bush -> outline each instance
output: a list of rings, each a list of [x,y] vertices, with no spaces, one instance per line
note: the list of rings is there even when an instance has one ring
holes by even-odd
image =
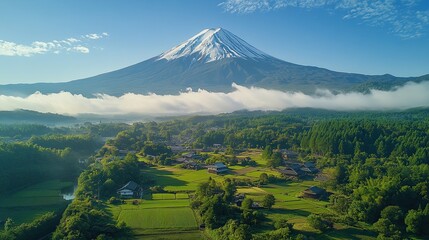
[[[274,224],[274,227],[277,229],[285,228],[289,228],[291,230],[293,228],[293,224],[289,223],[288,224],[288,220],[284,218],[280,218],[282,219],[277,219]]]
[[[310,214],[307,218],[307,221],[311,227],[312,227],[323,232],[327,230],[332,229],[333,225],[333,223],[319,215],[314,214]]]
[[[268,209],[271,209],[272,207],[275,203],[275,199],[274,195],[270,194],[267,195],[266,194],[262,202],[262,206]]]
[[[418,235],[422,234],[424,227],[424,215],[422,211],[421,210],[417,210],[411,209],[407,214],[405,218],[406,230],[408,232],[413,233]]]
[[[164,188],[162,186],[156,185],[157,186],[153,186],[149,188],[152,193],[161,193],[165,192]]]
[[[241,209],[251,209],[254,201],[252,200],[254,199],[249,198],[245,198],[242,203],[241,207],[243,208]]]
[[[263,185],[267,184],[269,183],[269,179],[268,174],[264,173],[261,173],[259,179],[260,184]]]
[[[268,232],[258,235],[254,235],[253,240],[276,240],[291,239],[291,230],[288,228],[281,228],[276,230]]]
[[[111,197],[108,201],[108,203],[113,204],[121,204],[122,201],[119,199],[115,197]]]

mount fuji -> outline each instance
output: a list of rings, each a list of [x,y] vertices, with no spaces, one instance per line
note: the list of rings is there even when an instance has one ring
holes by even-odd
[[[365,91],[369,89],[387,89],[412,81],[419,82],[429,79],[429,75],[419,77],[401,78],[386,74],[373,76],[367,75],[337,72],[317,67],[298,65],[275,58],[259,50],[232,33],[222,28],[214,28],[204,30],[181,44],[155,57],[125,68],[84,79],[61,83],[12,84],[0,86],[0,94],[9,95],[28,95],[38,91],[44,93],[53,93],[63,91],[90,96],[100,93],[119,96],[129,92],[138,93],[176,94],[189,88],[196,89],[204,89],[212,91],[232,91],[232,83],[244,86],[252,86],[289,91],[300,91],[313,94],[316,89],[328,89],[332,91]]]

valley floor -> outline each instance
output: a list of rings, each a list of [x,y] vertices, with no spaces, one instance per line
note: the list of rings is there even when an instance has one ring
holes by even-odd
[[[206,181],[210,178],[220,181],[227,178],[235,178],[257,180],[261,173],[265,173],[278,175],[279,173],[267,167],[265,162],[258,151],[251,151],[243,154],[252,158],[259,164],[255,167],[232,166],[226,175],[217,175],[208,173],[206,169],[198,170],[183,169],[176,166],[163,167],[159,166],[146,167],[142,170],[144,174],[156,180],[156,184],[164,187],[167,193],[144,193],[143,199],[126,201],[122,204],[116,205],[108,204],[108,209],[118,222],[124,221],[132,229],[135,236],[139,239],[205,239],[210,234],[204,231],[199,231],[200,220],[190,207],[190,198],[199,184]],[[289,223],[293,223],[294,229],[307,235],[313,235],[320,239],[375,239],[375,234],[369,231],[342,225],[335,225],[333,230],[322,234],[309,226],[306,219],[311,213],[328,213],[332,211],[327,206],[329,202],[299,197],[302,191],[311,186],[318,186],[321,182],[310,180],[298,180],[275,184],[262,185],[258,187],[246,186],[237,187],[237,193],[243,193],[257,202],[261,202],[264,196],[268,194],[273,194],[276,200],[275,204],[271,210],[260,209],[266,216],[266,220],[256,229],[252,229],[257,233],[273,230],[273,222],[280,218],[287,218]]]
[[[64,209],[69,202],[64,199],[62,195],[62,190],[69,188],[73,189],[73,182],[65,182],[58,180],[52,180],[29,186],[21,190],[9,194],[5,194],[5,196],[0,197],[0,219],[12,218],[15,224],[19,224],[29,222],[38,217],[50,211],[57,212]]]

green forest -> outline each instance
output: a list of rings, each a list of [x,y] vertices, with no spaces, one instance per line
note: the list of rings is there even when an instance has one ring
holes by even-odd
[[[64,212],[48,213],[32,221],[45,232],[50,229],[52,239],[161,239],[155,230],[146,229],[124,214],[134,211],[147,212],[145,204],[151,204],[168,215],[165,207],[174,208],[176,212],[186,212],[191,209],[195,217],[179,234],[188,234],[189,239],[427,239],[429,222],[429,114],[425,109],[400,112],[332,112],[307,109],[282,112],[241,112],[211,116],[184,117],[150,122],[128,124],[85,124],[69,129],[58,129],[23,125],[0,128],[5,136],[17,135],[28,136],[26,141],[0,143],[0,193],[4,194],[24,188],[28,185],[52,179],[78,179],[75,197]],[[32,226],[13,224],[13,219],[3,219],[4,230],[0,232],[5,239],[24,239],[25,232],[36,231]],[[211,174],[200,168],[191,168],[178,160],[191,153],[193,166],[208,166],[216,162],[224,162],[231,172],[223,175]],[[285,165],[298,164],[313,162],[319,173],[296,177],[284,175]],[[286,195],[282,192],[304,190],[308,183],[327,190],[323,198],[306,200],[297,195]],[[122,200],[116,191],[131,180],[143,188],[143,196]],[[283,152],[296,152],[296,159],[290,160]],[[292,212],[289,204],[299,200],[299,207]],[[310,205],[318,207],[307,212],[303,209]],[[166,229],[175,227],[173,223],[165,223]],[[100,144],[100,138],[113,136]],[[237,198],[245,195],[237,205]],[[52,228],[52,222],[57,222],[57,226]],[[302,213],[295,215],[302,207]],[[357,238],[354,232],[361,234]]]

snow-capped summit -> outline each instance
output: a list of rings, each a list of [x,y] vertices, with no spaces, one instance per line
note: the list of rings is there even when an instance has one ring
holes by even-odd
[[[212,28],[210,29],[206,29],[202,31],[188,40],[173,48],[159,55],[158,60],[164,59],[169,60],[192,56],[197,61],[205,63],[227,58],[257,59],[270,58],[271,56],[257,49],[227,30],[220,28]]]
[[[62,91],[66,91],[91,97],[99,93],[120,96],[126,93],[135,93],[176,94],[189,88],[220,92],[234,91],[233,83],[243,86],[249,87],[253,86],[288,91],[298,91],[312,94],[318,89],[329,89],[333,91],[348,91],[356,89],[368,89],[373,86],[383,89],[388,89],[396,85],[401,85],[409,81],[429,81],[429,75],[416,78],[399,78],[389,75],[373,76],[336,72],[316,67],[298,65],[272,57],[260,51],[225,29],[218,28],[214,29],[206,29],[174,48],[154,57],[127,67],[88,78],[61,83],[14,84],[8,85],[0,85],[0,94],[21,96],[30,95],[37,91],[44,93],[56,93]]]

